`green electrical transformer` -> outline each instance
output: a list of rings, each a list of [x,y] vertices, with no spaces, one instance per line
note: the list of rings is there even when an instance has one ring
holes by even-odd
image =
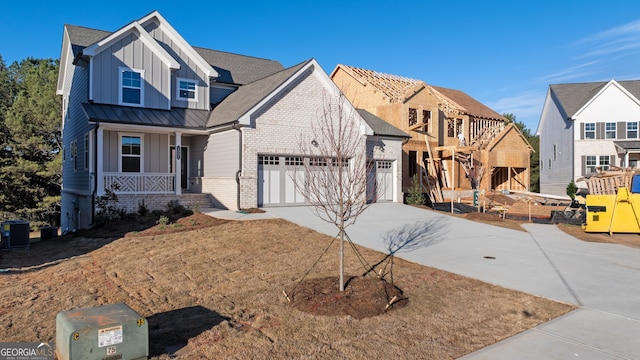
[[[127,305],[123,303],[116,303],[103,306],[64,311],[57,314],[56,321],[56,345],[55,349],[58,360],[94,360],[147,359],[149,354],[148,335],[148,325],[146,319],[139,315]]]

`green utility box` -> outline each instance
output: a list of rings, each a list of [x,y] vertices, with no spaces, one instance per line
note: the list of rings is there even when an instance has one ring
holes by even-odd
[[[116,303],[102,306],[65,311],[58,313],[56,319],[56,344],[55,349],[58,360],[129,359],[147,359],[149,354],[148,337],[148,325],[146,319],[139,315],[127,305],[123,303]]]

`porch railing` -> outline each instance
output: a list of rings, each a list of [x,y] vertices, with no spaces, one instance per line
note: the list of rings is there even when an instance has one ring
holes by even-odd
[[[166,193],[175,193],[175,174],[165,173],[104,173],[104,184],[105,188],[110,188],[112,184],[117,184],[119,188],[115,193],[134,193],[138,194],[145,193],[161,194]]]

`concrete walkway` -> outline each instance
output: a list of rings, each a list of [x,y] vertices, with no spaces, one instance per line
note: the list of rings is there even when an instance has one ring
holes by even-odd
[[[510,338],[463,357],[468,360],[485,359],[640,359],[640,250],[618,245],[583,242],[564,233],[552,225],[526,224],[524,232],[486,225],[441,213],[395,203],[373,204],[347,231],[354,243],[383,252],[396,251],[396,255],[408,260],[498,285],[555,300],[578,305],[579,309]],[[229,211],[209,212],[212,216],[235,219],[245,219],[279,217],[332,236],[337,234],[335,226],[326,223],[316,217],[308,207],[268,208],[264,214],[241,214]],[[414,241],[408,241],[407,233],[429,234]]]

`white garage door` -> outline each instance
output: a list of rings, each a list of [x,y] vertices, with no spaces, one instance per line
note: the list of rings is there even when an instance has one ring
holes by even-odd
[[[379,195],[380,196],[379,201],[393,201],[393,161],[376,161],[376,176],[377,186],[381,188]]]
[[[378,196],[377,201],[393,201],[393,191],[394,187],[393,178],[394,180],[393,171],[393,161],[381,160],[376,160],[369,173],[367,178],[368,194],[369,201],[372,201],[376,195]]]
[[[268,206],[287,205],[304,204],[304,198],[300,192],[296,190],[293,178],[303,183],[304,179],[304,174],[303,161],[301,157],[293,156],[267,155],[259,155],[258,160],[258,206]]]

